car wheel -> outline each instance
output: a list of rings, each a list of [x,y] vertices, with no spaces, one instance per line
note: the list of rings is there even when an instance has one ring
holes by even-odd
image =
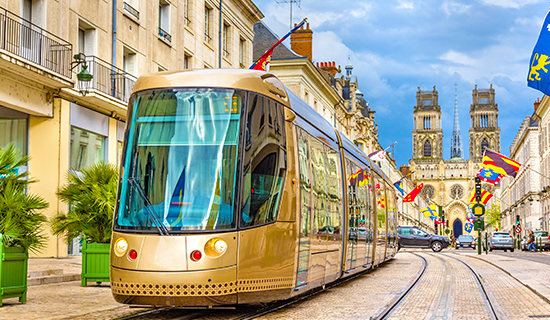
[[[454,248],[458,250],[460,248],[457,246]]]
[[[434,241],[431,245],[431,247],[434,252],[438,252],[442,250],[443,247],[442,246],[441,242],[437,241]]]
[[[471,247],[475,250],[476,250],[476,247],[475,246]]]
[[[515,252],[514,251],[513,247],[512,249],[510,249],[511,252]]]
[[[489,248],[489,251],[492,252],[494,250],[491,248]]]
[[[507,252],[507,249],[504,249],[504,252]]]

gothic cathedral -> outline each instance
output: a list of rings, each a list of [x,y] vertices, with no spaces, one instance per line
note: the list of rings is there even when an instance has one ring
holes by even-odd
[[[441,125],[441,108],[438,102],[438,93],[434,85],[433,91],[424,91],[419,88],[416,94],[416,105],[413,112],[414,124],[412,133],[413,147],[413,157],[409,162],[410,170],[414,172],[411,178],[415,181],[425,183],[422,192],[425,197],[429,198],[436,204],[442,206],[452,234],[456,237],[467,232],[464,227],[468,210],[469,199],[474,189],[474,178],[478,171],[485,147],[500,153],[500,129],[498,125],[498,106],[495,102],[495,92],[491,85],[489,89],[478,89],[477,84],[472,93],[472,103],[470,107],[469,148],[470,159],[464,159],[459,124],[457,97],[455,92],[453,135],[451,139],[450,157],[447,161],[443,159],[443,131]],[[484,184],[483,188],[494,194],[493,186]]]

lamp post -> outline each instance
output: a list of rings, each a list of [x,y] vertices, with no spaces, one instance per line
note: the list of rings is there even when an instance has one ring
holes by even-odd
[[[78,82],[79,91],[84,97],[88,92],[89,85],[94,76],[87,70],[88,66],[86,61],[86,57],[84,53],[79,53],[74,56],[74,61],[71,62],[71,70],[75,68],[80,65],[82,70],[77,74],[77,78]]]

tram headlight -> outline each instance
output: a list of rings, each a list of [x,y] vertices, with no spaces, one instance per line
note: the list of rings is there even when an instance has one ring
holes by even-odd
[[[120,238],[116,240],[114,247],[114,252],[116,256],[121,257],[125,254],[128,249],[128,243],[125,238]]]
[[[204,251],[206,255],[213,258],[218,257],[224,254],[227,250],[227,244],[224,240],[217,238],[213,238],[208,241],[205,245]]]

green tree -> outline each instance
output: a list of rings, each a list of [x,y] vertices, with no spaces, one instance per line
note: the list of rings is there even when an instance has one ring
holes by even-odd
[[[58,198],[69,205],[68,214],[59,212],[51,222],[53,234],[63,236],[69,240],[79,236],[85,236],[89,242],[106,243],[110,243],[113,216],[116,199],[116,195],[118,179],[118,170],[114,165],[99,162],[89,167],[83,169],[79,172],[73,170],[69,170],[68,177],[68,183],[57,191]]]
[[[48,207],[48,204],[41,196],[29,194],[27,191],[29,185],[38,181],[29,178],[28,172],[18,173],[18,168],[26,165],[29,159],[29,156],[22,156],[20,152],[13,143],[4,148],[0,148],[0,233],[4,235],[3,240],[5,245],[10,246],[21,246],[30,251],[37,253],[44,248],[47,238],[43,233],[42,225],[48,220],[40,211]]]
[[[495,228],[498,228],[498,230],[501,230],[501,218],[500,213],[501,215],[500,206],[500,201],[497,201],[497,203],[493,203],[489,208],[486,208],[485,213],[485,222],[487,225],[491,225]]]

